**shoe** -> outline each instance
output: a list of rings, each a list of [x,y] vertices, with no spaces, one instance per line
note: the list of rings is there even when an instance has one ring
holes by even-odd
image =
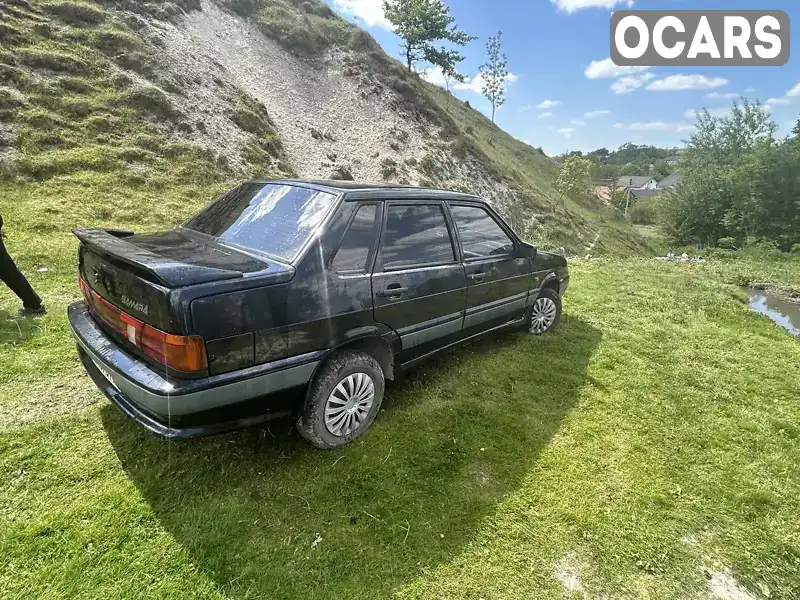
[[[12,316],[12,318],[28,318],[44,316],[47,312],[45,306],[41,306],[37,308],[28,308],[24,307]]]

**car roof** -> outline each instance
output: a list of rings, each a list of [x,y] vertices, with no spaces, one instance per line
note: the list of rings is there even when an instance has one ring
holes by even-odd
[[[397,198],[428,198],[464,200],[485,202],[480,197],[470,194],[455,191],[393,184],[384,184],[362,183],[352,181],[324,180],[281,179],[279,180],[252,180],[251,183],[278,184],[305,187],[342,195],[348,200],[356,200],[391,196]]]

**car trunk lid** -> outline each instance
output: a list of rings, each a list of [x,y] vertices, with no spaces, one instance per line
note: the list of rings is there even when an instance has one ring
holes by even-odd
[[[80,229],[73,232],[81,242],[79,271],[81,276],[89,287],[110,303],[147,324],[168,331],[178,331],[170,304],[171,291],[183,287],[238,279],[267,270],[274,271],[264,260],[220,244],[207,236],[176,230],[161,233],[134,235],[130,232],[98,229]]]

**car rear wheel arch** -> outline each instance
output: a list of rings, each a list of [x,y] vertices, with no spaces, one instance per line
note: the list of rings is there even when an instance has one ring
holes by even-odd
[[[332,353],[347,350],[359,351],[370,355],[378,362],[387,380],[392,380],[395,378],[394,359],[394,352],[390,344],[385,339],[375,336],[370,336],[347,341],[334,348]]]

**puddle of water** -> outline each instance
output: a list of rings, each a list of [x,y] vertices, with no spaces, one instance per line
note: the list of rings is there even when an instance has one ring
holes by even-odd
[[[793,335],[800,337],[800,304],[790,301],[786,298],[772,291],[750,288],[746,288],[749,295],[749,307],[753,310],[768,317]]]

